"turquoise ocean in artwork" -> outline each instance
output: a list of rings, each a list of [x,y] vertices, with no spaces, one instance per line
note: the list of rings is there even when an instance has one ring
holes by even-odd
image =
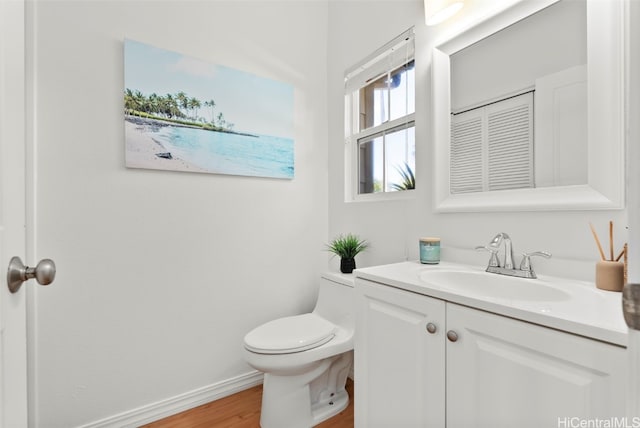
[[[208,171],[216,173],[238,175],[292,179],[294,175],[294,141],[290,139],[263,135],[247,135],[171,126],[164,126],[153,132],[147,132],[153,139],[160,143],[173,155]]]
[[[179,162],[155,162],[154,158],[143,160],[144,140],[138,139],[135,132],[152,138],[163,146],[163,152],[154,154],[167,159],[178,158],[207,172],[223,174],[293,179],[294,175],[294,88],[291,84],[185,55],[127,39],[124,43],[125,83],[123,96],[125,120],[136,127],[126,126],[133,133],[125,138],[127,152],[137,159],[132,167],[182,170]],[[161,149],[150,145],[153,151]]]

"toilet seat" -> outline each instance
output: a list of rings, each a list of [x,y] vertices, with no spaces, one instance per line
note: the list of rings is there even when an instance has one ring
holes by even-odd
[[[281,354],[299,352],[318,347],[328,342],[335,336],[336,326],[325,319],[313,313],[277,319],[266,323],[249,332],[245,337],[244,343],[246,349],[253,352],[265,354]]]

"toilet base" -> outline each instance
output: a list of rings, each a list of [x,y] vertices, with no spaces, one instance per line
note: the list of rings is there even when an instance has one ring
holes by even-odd
[[[353,354],[352,351],[317,362],[314,368],[304,374],[286,376],[269,373],[265,373],[264,380],[260,424],[261,428],[310,428],[326,420],[342,411],[348,406],[349,396],[345,388],[346,378],[352,364]]]
[[[349,397],[348,393],[344,388],[337,392],[327,401],[316,403],[312,406],[309,406],[309,401],[308,388],[303,388],[290,394],[286,394],[286,398],[283,401],[277,400],[280,405],[285,404],[285,406],[279,406],[271,400],[267,399],[263,396],[263,404],[260,422],[260,428],[311,428],[336,415],[345,409],[349,403]],[[293,407],[290,406],[295,403]]]
[[[312,411],[313,427],[343,411],[349,405],[349,397],[346,390],[342,389],[341,391],[337,391],[331,401],[323,404],[318,403],[312,407]]]

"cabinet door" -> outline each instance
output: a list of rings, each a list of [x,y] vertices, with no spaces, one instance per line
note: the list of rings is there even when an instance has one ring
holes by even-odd
[[[440,428],[445,426],[445,357],[444,328],[445,305],[442,301],[360,279],[356,279],[356,292],[355,383],[355,426],[362,428],[387,427],[391,428],[428,427]],[[430,322],[437,330],[431,334],[426,328]]]
[[[447,424],[448,428],[489,427],[527,427],[531,428],[569,426],[579,420],[621,418],[625,415],[624,400],[625,387],[624,374],[626,357],[624,348],[512,319],[448,303],[447,308],[447,331],[456,331],[458,338],[455,342],[447,341]]]

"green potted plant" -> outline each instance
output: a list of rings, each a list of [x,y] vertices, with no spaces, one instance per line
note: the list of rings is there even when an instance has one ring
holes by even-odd
[[[341,258],[340,269],[342,273],[351,273],[356,267],[355,260],[355,256],[359,253],[363,251],[368,247],[368,243],[357,236],[352,234],[348,234],[344,235],[340,235],[331,241],[327,246],[327,250],[335,255],[339,256]]]

